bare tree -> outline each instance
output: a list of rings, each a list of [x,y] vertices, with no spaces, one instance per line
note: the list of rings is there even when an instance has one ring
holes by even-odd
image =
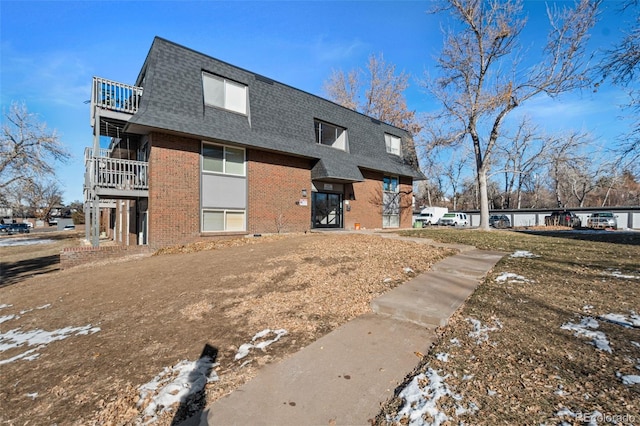
[[[55,162],[69,159],[70,155],[59,139],[55,130],[49,132],[45,123],[39,122],[36,116],[28,112],[25,104],[13,103],[8,112],[4,114],[2,128],[2,140],[0,144],[0,190],[4,190],[13,185],[25,184],[54,175]]]
[[[35,181],[30,181],[22,186],[21,191],[28,205],[34,209],[36,218],[43,220],[47,220],[50,218],[52,209],[62,204],[62,192],[56,182],[52,181],[37,182]]]
[[[403,93],[408,87],[409,75],[403,72],[396,74],[395,65],[385,62],[383,54],[369,56],[366,70],[358,69],[352,70],[345,74],[342,70],[334,71],[324,85],[324,89],[329,99],[341,105],[408,131],[413,135],[419,134],[421,126],[415,116],[415,112],[408,109]]]
[[[516,129],[515,134],[505,136],[497,147],[497,153],[502,159],[504,186],[502,208],[513,208],[512,197],[515,197],[516,208],[520,209],[522,204],[522,194],[523,188],[529,176],[540,170],[545,161],[545,154],[547,147],[546,139],[539,135],[537,127],[533,125],[527,117],[523,117]]]
[[[481,219],[480,228],[489,230],[489,213],[487,183],[490,161],[496,142],[502,133],[504,121],[512,111],[536,95],[544,94],[551,97],[589,85],[585,49],[588,32],[595,23],[598,1],[580,0],[573,9],[547,10],[550,26],[547,42],[541,53],[541,59],[533,65],[524,62],[519,39],[526,22],[521,1],[475,0],[444,0],[444,5],[434,12],[448,11],[456,22],[455,29],[446,33],[443,50],[438,60],[440,75],[434,79],[427,79],[424,86],[442,103],[442,111],[430,118],[448,124],[438,137],[443,143],[458,144],[470,140],[473,147],[479,193]]]
[[[640,90],[631,86],[639,81],[637,77],[640,72],[640,2],[636,0],[627,0],[621,3],[620,13],[627,17],[632,15],[633,21],[627,26],[621,25],[622,37],[620,41],[605,53],[605,57],[598,69],[604,79],[609,78],[615,84],[629,88],[629,102],[624,107],[632,113],[632,130],[627,134],[621,136],[617,151],[620,168],[632,168],[636,173],[640,173],[640,124]]]

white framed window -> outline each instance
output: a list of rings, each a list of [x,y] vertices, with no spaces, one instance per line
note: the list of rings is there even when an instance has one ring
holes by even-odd
[[[241,176],[245,176],[246,172],[245,163],[245,149],[222,145],[207,143],[202,143],[202,168],[203,172],[210,172]]]
[[[389,153],[396,155],[401,155],[401,138],[388,134],[385,133],[385,139],[386,151]]]
[[[400,226],[400,203],[399,180],[398,176],[384,176],[383,181],[383,209],[382,213],[383,223],[383,228],[396,228]]]
[[[204,101],[206,105],[214,106],[242,114],[247,115],[247,86],[209,73],[203,72],[202,74]]]
[[[315,138],[316,143],[329,146],[346,151],[348,150],[348,142],[347,131],[345,128],[321,121],[314,120]]]
[[[245,231],[245,210],[212,210],[206,209],[202,211],[202,232],[241,232]]]

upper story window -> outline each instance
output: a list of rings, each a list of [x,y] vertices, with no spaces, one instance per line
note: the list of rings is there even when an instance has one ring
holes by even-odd
[[[203,72],[202,74],[204,98],[205,104],[226,109],[235,112],[247,115],[247,86],[215,75]]]
[[[383,181],[383,191],[386,192],[391,192],[395,193],[399,192],[399,180],[397,176],[384,176]]]
[[[227,146],[203,143],[202,148],[202,170],[205,172],[213,172],[225,174],[245,176],[245,149],[232,147]]]
[[[335,125],[316,120],[314,122],[316,143],[326,145],[346,151],[348,144],[347,133],[346,129]]]
[[[401,140],[399,137],[388,134],[385,134],[385,138],[386,150],[389,153],[394,154],[399,156],[401,153]]]

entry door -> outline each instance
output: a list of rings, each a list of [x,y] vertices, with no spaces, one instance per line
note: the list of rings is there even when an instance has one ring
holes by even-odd
[[[315,192],[314,191],[312,199],[313,228],[342,228],[342,194]]]

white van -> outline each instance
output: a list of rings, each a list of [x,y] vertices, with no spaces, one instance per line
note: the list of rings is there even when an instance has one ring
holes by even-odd
[[[468,217],[466,213],[451,212],[444,214],[442,218],[438,221],[438,225],[453,226],[468,226],[469,222]]]

